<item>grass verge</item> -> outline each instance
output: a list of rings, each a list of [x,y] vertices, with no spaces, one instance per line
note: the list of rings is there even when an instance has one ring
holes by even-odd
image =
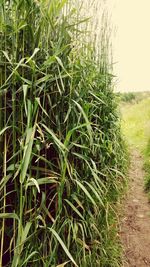
[[[142,153],[144,161],[145,177],[145,188],[148,193],[150,190],[150,138],[149,140],[150,134],[150,102],[149,93],[146,94],[146,98],[144,97],[145,93],[141,93],[141,97],[139,92],[137,95],[141,100],[137,103],[123,103],[121,108],[123,117],[122,125],[122,129],[127,141],[128,142],[130,147],[133,147],[137,149]]]
[[[144,157],[145,157],[144,168],[146,173],[145,178],[145,190],[147,191],[149,198],[150,201],[150,141],[149,139],[147,146],[145,150]]]

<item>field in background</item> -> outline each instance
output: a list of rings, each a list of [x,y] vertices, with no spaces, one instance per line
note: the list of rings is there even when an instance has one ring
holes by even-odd
[[[129,144],[130,145],[136,147],[142,151],[142,153],[145,149],[150,136],[150,96],[138,93],[135,98],[134,101],[130,102],[122,102],[121,106],[122,120],[122,127],[123,133]]]
[[[144,160],[144,166],[146,175],[145,176],[145,189],[150,192],[150,94],[149,92],[146,92],[142,93],[135,93],[133,97],[132,93],[121,96],[121,100],[122,99],[126,100],[121,103],[122,123],[122,130],[124,135],[127,142],[131,148],[136,148],[142,153]]]
[[[121,93],[117,93],[117,95],[123,104],[124,103],[137,103],[142,100],[146,98],[150,97],[150,92],[148,91],[144,91],[142,92],[131,92]]]

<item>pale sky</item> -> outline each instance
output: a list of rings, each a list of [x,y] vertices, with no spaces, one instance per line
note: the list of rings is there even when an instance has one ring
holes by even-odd
[[[143,91],[150,90],[150,0],[108,0],[109,8],[112,12],[112,23],[117,27],[116,37],[113,41],[114,47],[114,62],[117,62],[114,66],[114,73],[117,75],[118,79],[116,87],[118,91]]]

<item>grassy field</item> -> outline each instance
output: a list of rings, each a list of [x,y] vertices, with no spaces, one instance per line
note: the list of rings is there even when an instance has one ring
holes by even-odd
[[[126,103],[122,104],[121,108],[122,118],[122,130],[124,135],[127,142],[131,148],[137,148],[142,154],[144,159],[145,179],[145,188],[149,193],[150,191],[150,97],[146,97],[148,98],[143,99],[139,102]]]
[[[149,97],[137,103],[126,103],[122,104],[121,108],[122,118],[122,130],[125,137],[130,146],[138,148],[141,152],[144,152],[146,148],[149,139],[150,133],[150,97]]]

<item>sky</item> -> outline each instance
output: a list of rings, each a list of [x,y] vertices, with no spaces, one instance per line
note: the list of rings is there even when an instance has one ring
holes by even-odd
[[[117,77],[116,84],[116,91],[145,91],[150,90],[150,0],[108,0],[109,9],[112,16],[112,24],[116,29],[115,37],[113,39],[114,73]]]

